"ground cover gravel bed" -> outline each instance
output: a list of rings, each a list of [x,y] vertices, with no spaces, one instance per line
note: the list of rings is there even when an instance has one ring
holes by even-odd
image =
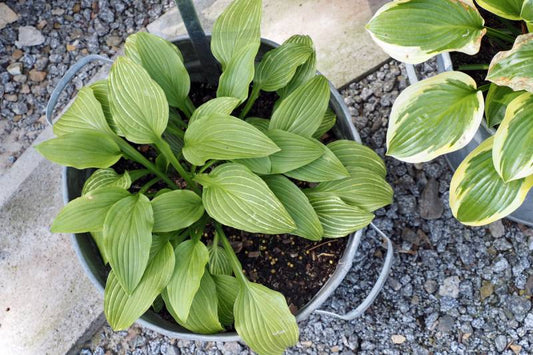
[[[452,172],[443,158],[425,164],[409,165],[387,157],[388,179],[395,191],[394,204],[377,212],[375,224],[391,236],[396,248],[395,261],[389,278],[380,296],[361,318],[349,322],[316,315],[301,323],[300,342],[287,353],[294,354],[358,353],[363,354],[457,354],[478,353],[533,354],[533,312],[531,299],[533,295],[533,229],[505,220],[486,227],[465,227],[454,219],[448,206],[448,190]],[[342,93],[364,143],[384,156],[387,119],[394,98],[408,85],[404,66],[392,61],[362,80],[348,86]],[[107,325],[100,329],[81,351],[83,355],[120,353],[137,354],[249,354],[248,348],[238,343],[198,342],[172,339],[135,325],[127,331],[113,332]],[[373,230],[367,230],[350,273],[323,308],[343,313],[357,305],[375,281],[386,253]],[[417,67],[421,77],[434,74],[436,65],[432,62]]]

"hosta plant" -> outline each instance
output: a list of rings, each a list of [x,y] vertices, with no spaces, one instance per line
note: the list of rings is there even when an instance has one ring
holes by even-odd
[[[533,184],[533,33],[529,33],[533,28],[533,0],[478,0],[476,5],[499,17],[503,30],[485,26],[485,20],[472,0],[399,0],[384,5],[368,23],[367,28],[374,40],[393,58],[412,64],[420,63],[439,53],[456,51],[472,55],[479,53],[483,36],[489,36],[488,45],[497,45],[505,49],[496,54],[490,62],[460,67],[458,71],[446,72],[421,81],[404,90],[397,99],[392,108],[387,135],[388,155],[407,162],[426,162],[438,156],[461,149],[472,139],[480,124],[495,130],[495,134],[483,142],[465,158],[454,174],[450,188],[450,206],[455,217],[466,225],[483,225],[504,217],[519,208]],[[487,70],[486,79],[489,83],[478,87],[476,81],[464,71],[473,69]]]
[[[382,161],[372,150],[353,141],[337,140],[325,144],[319,139],[335,125],[336,116],[328,107],[330,92],[328,81],[316,73],[314,45],[308,36],[296,35],[268,52],[256,63],[260,40],[261,0],[236,0],[223,12],[214,26],[210,48],[223,69],[214,99],[195,107],[189,96],[191,82],[180,50],[170,42],[146,33],[137,33],[127,38],[124,56],[117,57],[107,78],[82,88],[74,102],[53,126],[56,137],[37,146],[38,151],[51,161],[79,169],[96,169],[84,184],[81,196],[68,203],[58,215],[51,228],[53,232],[91,233],[104,260],[110,267],[104,297],[104,310],[109,324],[116,330],[126,329],[151,307],[158,311],[164,305],[177,323],[195,333],[213,334],[234,328],[251,349],[261,354],[277,354],[297,342],[299,333],[295,319],[282,294],[247,279],[225,232],[227,226],[250,233],[272,234],[291,234],[314,241],[345,236],[368,225],[373,219],[373,211],[391,202],[392,190],[385,180],[386,169]],[[251,117],[248,113],[262,92],[276,92],[277,101],[271,117]],[[115,169],[117,163],[123,168],[129,160],[143,168],[126,171]]]

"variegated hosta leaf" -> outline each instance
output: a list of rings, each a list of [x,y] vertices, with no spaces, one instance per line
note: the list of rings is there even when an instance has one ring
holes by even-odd
[[[524,93],[524,91],[514,91],[510,88],[506,86],[499,86],[495,84],[491,84],[485,101],[485,116],[487,123],[488,127],[493,127],[500,123],[504,119],[506,110],[508,104],[517,97]]]
[[[524,20],[531,24],[533,23],[533,0],[524,0],[522,6],[520,17]]]
[[[309,200],[316,212],[323,227],[325,238],[341,238],[347,235],[365,227],[375,218],[373,214],[357,207],[346,203],[339,197],[331,194],[317,195],[314,194],[309,196]]]
[[[395,59],[412,64],[418,64],[440,53],[454,51],[461,52],[472,55],[478,53],[482,38],[486,31],[483,18],[481,17],[472,0],[401,0],[387,3],[377,11],[366,27],[374,40],[385,52]]]
[[[219,80],[219,85],[217,91],[217,97],[234,97],[239,99],[242,104],[248,97],[249,86],[253,79],[255,68],[255,58],[258,51],[259,45],[253,43],[242,48],[228,63]]]
[[[313,43],[312,39],[306,35],[293,35],[283,43],[295,43],[304,44],[311,48],[312,52],[308,58],[305,63],[298,67],[292,78],[288,84],[284,87],[277,91],[281,101],[297,88],[313,78],[316,74],[316,54]]]
[[[286,86],[293,77],[296,71],[297,67],[305,63],[309,56],[313,53],[313,49],[305,44],[293,43],[285,43],[280,46],[269,51],[264,55],[255,72],[254,85],[257,85],[261,90],[269,92],[275,91]]]
[[[114,169],[110,168],[96,170],[96,171],[88,178],[84,184],[82,191],[82,195],[84,195],[91,191],[105,187],[119,187],[125,189],[129,189],[132,181],[128,172],[129,171],[125,171],[124,174],[118,174]]]
[[[55,135],[60,136],[70,133],[75,133],[87,130],[95,130],[107,134],[114,134],[107,122],[103,112],[100,102],[96,99],[92,89],[89,87],[82,87],[73,103],[54,125],[53,130]]]
[[[465,146],[471,140],[478,128],[483,116],[484,105],[482,92],[477,90],[476,82],[469,76],[461,72],[452,71],[443,73],[421,81],[408,87],[399,95],[394,104],[389,119],[389,127],[387,133],[387,154],[403,161],[412,163],[429,161],[441,155],[455,151]]]
[[[218,245],[212,244],[208,246],[209,256],[208,268],[210,273],[213,275],[232,275],[232,269],[230,261],[226,252],[224,248]]]
[[[492,154],[494,137],[490,137],[482,143],[464,159],[456,171],[450,184],[450,205],[453,215],[463,224],[475,226],[485,225],[507,216],[518,208],[522,203],[533,184],[533,176],[505,183],[498,174],[494,167]]]
[[[109,100],[109,94],[108,79],[103,79],[90,84],[89,86],[92,90],[95,97],[99,102],[107,122],[109,126],[117,135],[124,136],[120,131],[112,117]]]
[[[336,115],[334,111],[329,108],[328,108],[325,114],[319,127],[315,132],[313,135],[314,138],[319,139],[335,125],[336,121]]]
[[[103,227],[104,241],[107,256],[114,273],[120,284],[127,294],[132,294],[139,283],[144,273],[149,260],[150,250],[152,241],[153,213],[149,199],[143,195],[133,195],[124,198],[113,205],[109,210],[106,216]]]
[[[284,175],[298,180],[310,182],[319,182],[337,180],[345,178],[349,176],[349,173],[341,162],[336,156],[327,146],[323,146],[325,152],[322,156],[310,163],[302,167],[285,173]]]
[[[218,301],[218,311],[220,322],[224,325],[233,325],[234,320],[233,311],[234,304],[239,290],[239,284],[236,278],[232,276],[224,275],[212,275],[215,282]]]
[[[520,16],[523,0],[476,0],[477,4],[483,8],[501,17],[512,20],[519,20],[522,18]]]
[[[155,142],[160,138],[167,125],[169,113],[168,103],[164,92],[143,67],[126,57],[119,57],[112,66],[109,76],[109,99],[112,116],[121,133],[130,141],[139,144],[147,144]]]
[[[260,284],[249,282],[241,285],[234,306],[235,327],[237,332],[251,349],[261,355],[269,355],[282,354],[286,348],[296,344],[299,336],[299,330],[295,318],[290,311],[284,296],[280,293],[272,290]]]
[[[216,113],[226,115],[230,115],[233,111],[238,105],[240,101],[238,98],[232,97],[219,97],[212,99],[198,107],[193,113],[189,120],[189,125],[196,120],[207,117],[211,114]]]
[[[322,239],[323,231],[321,224],[318,217],[305,194],[293,183],[286,177],[279,175],[269,176],[263,178],[269,187],[283,204],[295,222],[298,228],[290,233],[307,239],[316,241]]]
[[[278,234],[289,233],[296,229],[295,223],[283,205],[263,180],[253,173],[243,165],[234,163],[227,163],[217,167],[209,174],[200,174],[194,179],[203,186],[203,201],[205,209],[210,216],[222,224],[253,233]]]
[[[494,56],[490,64],[487,79],[498,85],[503,85],[511,87],[514,91],[525,90],[533,93],[533,33],[529,33],[517,37],[511,50],[500,52]]]
[[[169,232],[185,228],[191,225],[201,218],[204,212],[201,198],[195,193],[189,190],[175,190],[173,191],[164,193],[158,196],[151,201],[154,217],[154,221],[153,232]]]
[[[167,242],[166,244],[148,265],[145,272],[136,289],[129,295],[123,290],[113,270],[109,273],[104,294],[104,310],[107,320],[114,331],[125,330],[129,327],[148,310],[156,298],[163,290],[169,281],[174,267],[174,255],[171,244]]]
[[[339,159],[346,168],[363,168],[373,172],[385,179],[386,173],[386,168],[382,159],[371,149],[357,142],[350,140],[338,140],[328,144],[327,146]]]
[[[271,119],[269,129],[280,129],[308,137],[311,137],[320,126],[323,118],[328,106],[330,94],[328,80],[324,77],[319,75],[296,89],[286,98],[282,101],[274,112]]]
[[[183,154],[186,159],[193,164],[198,165],[203,165],[207,159],[218,159],[223,160],[262,157],[267,156],[280,150],[273,141],[252,125],[232,116],[217,114],[212,114],[208,117],[197,120],[190,125],[185,133],[185,145],[183,149]]]
[[[533,94],[529,93],[524,93],[509,103],[504,120],[501,123],[494,137],[493,160],[495,168],[504,181],[508,182],[514,180],[524,178],[533,174]]]
[[[211,44],[211,49],[215,57],[222,65],[224,72],[230,61],[237,56],[243,47],[252,44],[259,48],[260,42],[260,28],[262,8],[262,0],[236,0],[231,3],[216,20],[213,26]]]

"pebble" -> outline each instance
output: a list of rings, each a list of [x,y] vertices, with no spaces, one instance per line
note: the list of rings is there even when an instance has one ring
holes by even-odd
[[[496,221],[488,225],[489,230],[491,234],[494,238],[499,238],[505,235],[505,228],[501,220]]]
[[[38,82],[42,82],[46,77],[47,73],[43,71],[39,71],[35,69],[33,69],[29,71],[29,78],[31,81]]]
[[[443,213],[444,207],[442,202],[439,197],[439,184],[434,178],[430,178],[427,183],[422,193],[419,203],[420,214],[422,218],[430,220],[433,219],[437,219],[441,217]]]
[[[437,282],[434,280],[427,280],[424,284],[424,288],[429,294],[433,294],[436,291],[437,287]]]
[[[19,29],[18,39],[15,43],[19,48],[27,46],[35,46],[44,43],[45,39],[41,32],[33,26],[20,26]]]
[[[459,294],[459,286],[460,280],[458,276],[453,276],[445,279],[444,279],[443,283],[439,288],[439,295],[441,296],[445,296],[453,298],[457,298]]]
[[[440,317],[438,323],[437,330],[443,333],[449,333],[452,329],[454,325],[455,321],[455,319],[448,315],[444,315],[446,316]]]
[[[8,5],[3,2],[1,3],[0,4],[0,30],[4,28],[9,24],[15,22],[19,19],[19,17]]]
[[[9,73],[14,76],[22,74],[23,67],[22,63],[20,63],[16,62],[9,65],[7,68],[8,73]]]
[[[391,336],[391,339],[394,344],[403,344],[406,340],[405,336],[396,334]]]
[[[520,321],[524,319],[531,308],[531,301],[524,297],[515,295],[507,297],[506,305],[508,310],[512,312],[516,320]]]
[[[499,273],[505,271],[509,266],[509,264],[506,258],[502,256],[498,259],[497,259],[492,268],[495,273]]]
[[[493,284],[489,281],[483,281],[483,284],[481,288],[480,289],[480,297],[482,301],[492,295],[494,291]]]
[[[505,335],[501,335],[501,334],[497,336],[496,335],[494,342],[495,342],[496,350],[500,352],[503,352],[507,346],[507,338]]]

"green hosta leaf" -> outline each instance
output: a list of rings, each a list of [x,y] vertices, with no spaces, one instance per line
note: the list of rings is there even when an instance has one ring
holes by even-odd
[[[366,211],[372,211],[392,203],[393,191],[389,184],[385,181],[383,177],[375,173],[364,168],[357,168],[349,167],[350,177],[344,179],[320,183],[316,187],[306,190],[308,197],[312,195],[334,195],[342,199],[347,203],[358,207]]]
[[[128,36],[125,42],[124,47],[124,51],[127,57],[134,61],[136,63],[140,65],[142,65],[142,60],[139,53],[137,46],[137,42],[138,36],[135,34],[132,35]]]
[[[396,60],[413,64],[418,64],[440,53],[454,51],[462,52],[471,55],[478,53],[482,38],[486,32],[483,19],[471,0],[406,0],[387,3],[377,11],[366,27],[375,42],[388,54]]]
[[[493,156],[494,167],[504,181],[508,182],[512,180],[521,179],[533,174],[533,146],[532,142],[533,132],[533,94],[529,93],[524,93],[509,103],[504,120],[501,123],[494,137]]]
[[[304,44],[294,43],[285,43],[280,46],[267,52],[263,57],[257,68],[255,73],[254,84],[261,88],[261,90],[269,92],[275,91],[286,86],[293,77],[297,68],[305,62],[313,52],[312,48]]]
[[[115,276],[126,293],[130,295],[134,291],[141,279],[148,263],[152,240],[153,212],[150,202],[146,196],[142,195],[132,195],[124,198],[113,205],[109,210],[105,218],[103,230],[106,253]]]
[[[265,132],[269,130],[269,128],[270,120],[268,119],[256,117],[246,117],[245,121],[251,124],[255,127],[259,129],[260,131]]]
[[[161,295],[157,296],[155,300],[154,300],[152,304],[152,308],[154,311],[154,312],[158,313],[163,309],[164,303],[164,302],[161,296],[159,296]]]
[[[232,59],[236,57],[243,48],[250,44],[256,45],[259,49],[260,41],[260,27],[262,7],[261,0],[236,0],[231,3],[216,20],[213,26],[211,44],[211,49],[215,57],[222,65],[224,71]]]
[[[172,233],[162,233],[160,234],[153,234],[152,237],[152,242],[150,247],[149,260],[149,264],[151,261],[169,241],[172,236]]]
[[[375,173],[383,178],[385,178],[387,172],[386,167],[382,159],[371,149],[357,142],[350,140],[337,140],[327,145],[330,150],[335,154],[345,167],[350,168],[363,168]]]
[[[174,272],[167,288],[168,303],[166,300],[167,307],[169,305],[174,311],[177,319],[183,322],[187,322],[194,298],[199,288],[207,264],[209,259],[209,254],[206,246],[200,241],[187,240],[179,244],[175,250],[176,263]]]
[[[453,215],[463,224],[475,226],[485,225],[509,215],[521,205],[533,184],[533,176],[505,183],[498,174],[494,167],[492,154],[494,137],[490,137],[482,143],[464,159],[455,172],[450,185],[450,205]]]
[[[272,160],[268,157],[263,157],[261,158],[239,159],[234,160],[233,162],[241,164],[245,166],[253,172],[262,175],[269,175],[272,169]]]
[[[164,139],[169,145],[172,151],[176,156],[180,156],[183,148],[184,144],[183,138],[176,134],[174,134],[167,126],[167,130],[163,133],[163,137]]]
[[[82,132],[88,130],[95,130],[107,134],[113,134],[105,118],[100,102],[96,99],[92,89],[89,87],[82,87],[73,103],[54,125],[53,128],[55,135],[60,136],[70,133]]]
[[[211,276],[208,272],[204,272],[197,292],[194,297],[187,320],[183,321],[178,315],[173,305],[169,300],[168,296],[168,292],[164,292],[163,296],[169,312],[180,325],[189,330],[195,333],[204,334],[212,334],[220,332],[224,330],[218,318],[218,299],[214,296],[216,292],[216,286]]]
[[[217,97],[203,104],[196,109],[189,120],[189,125],[196,120],[205,117],[209,117],[210,114],[216,113],[226,115],[230,115],[233,111],[238,105],[240,101],[238,98],[232,97]]]
[[[325,194],[321,195],[312,194],[309,198],[310,202],[317,213],[324,230],[324,237],[329,238],[340,238],[363,228],[369,224],[375,216],[373,214],[357,207],[346,203],[338,196]]]
[[[183,149],[183,154],[186,159],[193,164],[198,165],[203,165],[207,159],[217,159],[224,160],[267,156],[280,150],[269,138],[252,125],[232,116],[217,114],[211,114],[210,116],[194,122],[190,125],[185,134],[185,145]]]
[[[394,104],[389,119],[389,127],[387,133],[387,154],[403,161],[412,163],[429,161],[441,155],[455,151],[465,146],[471,140],[478,128],[483,116],[484,105],[482,92],[477,90],[477,85],[471,77],[463,73],[454,71],[443,73],[421,81],[408,87],[399,95]]]
[[[302,167],[285,173],[285,175],[298,180],[310,182],[319,182],[336,180],[345,178],[349,176],[349,172],[345,168],[342,163],[328,147],[323,146],[325,153],[318,159]]]
[[[169,105],[175,107],[185,110],[187,100],[190,87],[190,82],[189,75],[184,65],[179,49],[171,43],[157,36],[144,32],[139,32],[129,37],[136,37],[135,44],[141,63],[151,77],[163,90],[166,96]]]
[[[277,176],[269,176],[263,178],[269,187],[283,204],[296,224],[297,229],[290,233],[307,239],[316,241],[321,239],[323,235],[323,229],[317,215],[314,210],[305,194],[293,183],[287,178],[278,174]]]
[[[282,354],[286,348],[296,344],[299,336],[299,330],[295,318],[291,313],[284,297],[281,293],[271,290],[264,286],[256,283],[249,282],[241,286],[234,305],[235,328],[241,337],[251,349],[261,355],[266,354]]]
[[[109,258],[108,260],[105,250],[103,238],[103,232],[90,232],[91,235],[97,246],[103,261],[106,266],[109,262]]]
[[[307,45],[312,51],[305,63],[298,67],[291,80],[285,87],[278,90],[278,94],[282,100],[291,93],[297,88],[313,78],[316,74],[316,54],[314,48],[313,42],[309,36],[305,35],[293,35],[283,43],[295,43]]]
[[[82,195],[84,195],[91,191],[106,187],[117,187],[125,189],[129,189],[132,181],[128,172],[126,171],[122,174],[118,174],[114,169],[110,168],[96,170],[85,182],[82,191]]]
[[[226,253],[225,249],[218,245],[212,245],[208,246],[209,256],[209,260],[208,264],[209,272],[213,275],[232,275],[232,269],[229,258]]]
[[[168,232],[185,228],[191,225],[195,222],[200,219],[204,212],[201,198],[195,193],[189,190],[176,190],[159,195],[151,201],[154,215],[154,221],[153,232]]]
[[[476,0],[477,4],[483,8],[501,17],[512,20],[519,20],[521,19],[520,15],[522,7],[523,0]]]
[[[499,86],[491,83],[485,102],[485,115],[488,127],[493,127],[500,123],[504,119],[506,110],[508,104],[517,97],[524,93],[524,91],[514,91],[510,88],[506,86]]]
[[[524,20],[530,23],[533,23],[533,0],[524,0],[522,5],[520,17]]]
[[[334,111],[329,108],[328,108],[325,114],[319,127],[315,132],[313,135],[314,138],[319,139],[327,132],[332,128],[333,128],[336,122],[336,115]]]
[[[204,206],[209,215],[222,224],[253,233],[278,234],[291,232],[297,227],[283,205],[269,188],[264,181],[244,166],[236,163],[226,163],[215,168],[209,175],[205,174],[196,175],[195,180],[203,185],[203,200]]]
[[[161,136],[167,125],[169,113],[168,104],[164,92],[143,67],[126,57],[119,57],[112,66],[109,76],[109,97],[111,112],[114,120],[119,129],[129,141],[139,144],[148,144],[157,141]]]
[[[217,91],[217,97],[234,97],[239,98],[240,102],[244,102],[248,96],[249,86],[253,79],[255,68],[255,59],[259,47],[255,44],[250,44],[242,49],[228,64],[219,80],[219,85]]]
[[[113,205],[120,200],[130,195],[128,191],[117,187],[108,187],[89,192],[83,196],[70,201],[60,212],[55,219],[51,227],[52,233],[79,233],[92,231],[93,232],[102,231],[106,215],[109,209]]]
[[[234,305],[239,289],[239,284],[236,278],[232,276],[224,275],[213,275],[213,279],[215,283],[218,301],[218,313],[220,321],[223,325],[233,325],[234,321],[233,310]]]
[[[103,133],[95,131],[82,131],[75,133],[70,133],[42,142],[34,148],[48,160],[66,166],[74,167],[78,169],[95,168],[108,168],[117,162],[121,156],[121,151],[119,147],[111,137]]]
[[[525,90],[533,93],[533,33],[529,33],[517,37],[511,50],[500,52],[494,56],[490,64],[487,79],[496,84],[502,86],[507,86],[516,91]]]
[[[129,295],[123,290],[113,269],[109,274],[104,294],[104,311],[107,319],[110,325],[115,331],[127,329],[140,317],[148,310],[154,301],[166,286],[171,277],[174,266],[174,255],[171,244],[167,243],[150,263],[146,269],[136,289]]]
[[[108,124],[112,131],[121,136],[124,136],[119,130],[114,121],[112,117],[110,105],[109,100],[109,96],[108,79],[103,79],[90,84],[89,86],[92,90],[95,98],[97,99],[101,106],[103,113]]]
[[[280,129],[304,136],[311,137],[320,126],[323,118],[328,106],[330,94],[328,80],[321,75],[316,77],[299,87],[280,103],[278,107],[274,112],[272,116],[269,129]]]

